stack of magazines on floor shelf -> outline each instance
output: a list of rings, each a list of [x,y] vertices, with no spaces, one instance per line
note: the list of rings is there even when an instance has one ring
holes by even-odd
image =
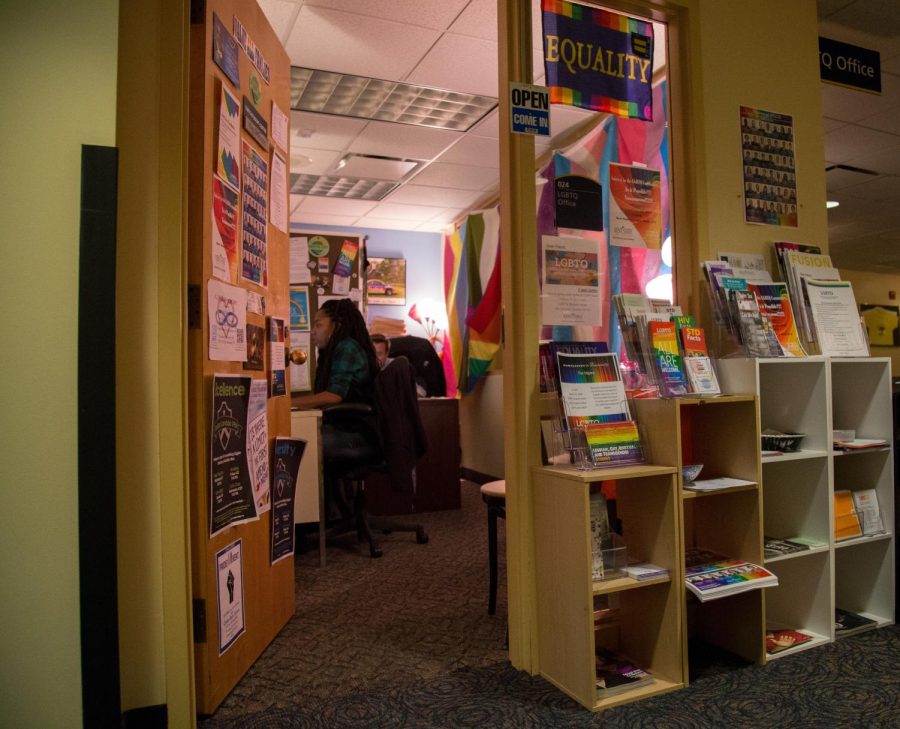
[[[813,640],[812,636],[799,630],[787,629],[774,630],[769,628],[766,632],[766,652],[770,655],[776,654],[803,644]]]
[[[708,601],[755,589],[778,586],[778,577],[760,565],[737,559],[732,559],[716,553],[698,549],[688,549],[685,556],[686,571],[685,575],[686,587],[702,602]]]
[[[655,388],[661,397],[677,397],[693,394],[703,396],[720,394],[721,390],[709,355],[704,330],[696,326],[693,316],[682,312],[681,308],[666,301],[655,300],[639,294],[616,294],[613,298],[627,358],[642,376],[644,383]]]
[[[641,668],[627,658],[617,653],[598,647],[596,653],[596,685],[601,699],[649,684],[653,681],[652,675],[647,671]]]
[[[862,615],[839,608],[835,608],[835,637],[844,637],[876,628],[877,622]]]

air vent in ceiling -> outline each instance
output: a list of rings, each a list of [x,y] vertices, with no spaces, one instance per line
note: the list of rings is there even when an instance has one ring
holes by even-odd
[[[291,193],[296,194],[349,199],[380,201],[398,186],[398,182],[365,179],[336,175],[314,175],[291,173]]]

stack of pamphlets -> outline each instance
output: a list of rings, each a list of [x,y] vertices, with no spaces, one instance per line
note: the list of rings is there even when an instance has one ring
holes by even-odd
[[[641,581],[660,578],[669,576],[669,571],[668,569],[655,564],[644,562],[627,565],[625,569],[626,575],[636,580]]]
[[[835,633],[836,637],[844,637],[868,630],[878,627],[876,621],[861,615],[836,607],[835,610]]]
[[[708,601],[755,589],[777,586],[779,578],[762,566],[736,559],[732,559],[700,550],[689,550],[686,554],[686,587],[702,602]]]
[[[601,699],[652,683],[653,679],[651,674],[620,654],[598,647],[596,654],[596,686]]]
[[[838,541],[862,536],[863,533],[851,490],[839,489],[834,491],[834,539]]]

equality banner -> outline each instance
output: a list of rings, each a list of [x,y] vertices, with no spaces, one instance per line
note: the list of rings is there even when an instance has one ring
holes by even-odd
[[[545,69],[551,103],[564,104],[610,113],[622,117],[652,121],[653,28],[651,23],[595,8],[591,8],[560,0],[542,0],[543,41]]]

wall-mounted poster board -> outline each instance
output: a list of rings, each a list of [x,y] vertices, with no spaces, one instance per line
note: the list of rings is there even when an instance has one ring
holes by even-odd
[[[366,277],[365,264],[365,236],[358,233],[308,230],[291,232],[290,247],[290,272],[291,298],[290,349],[304,349],[310,355],[304,365],[291,365],[291,392],[302,392],[311,390],[314,384],[316,353],[310,337],[310,329],[312,318],[322,302],[335,298],[350,298],[365,316],[363,285]],[[306,318],[303,310],[305,304]]]
[[[188,269],[190,296],[188,395],[189,401],[192,594],[194,603],[196,702],[197,713],[211,714],[294,612],[294,556],[271,562],[270,462],[275,438],[290,436],[290,403],[286,388],[268,387],[284,374],[284,363],[275,362],[283,336],[271,326],[289,318],[287,226],[283,214],[287,206],[287,171],[277,160],[291,158],[278,110],[290,110],[289,58],[258,5],[240,0],[210,0],[200,5],[205,15],[191,24],[191,76],[189,160]]]

